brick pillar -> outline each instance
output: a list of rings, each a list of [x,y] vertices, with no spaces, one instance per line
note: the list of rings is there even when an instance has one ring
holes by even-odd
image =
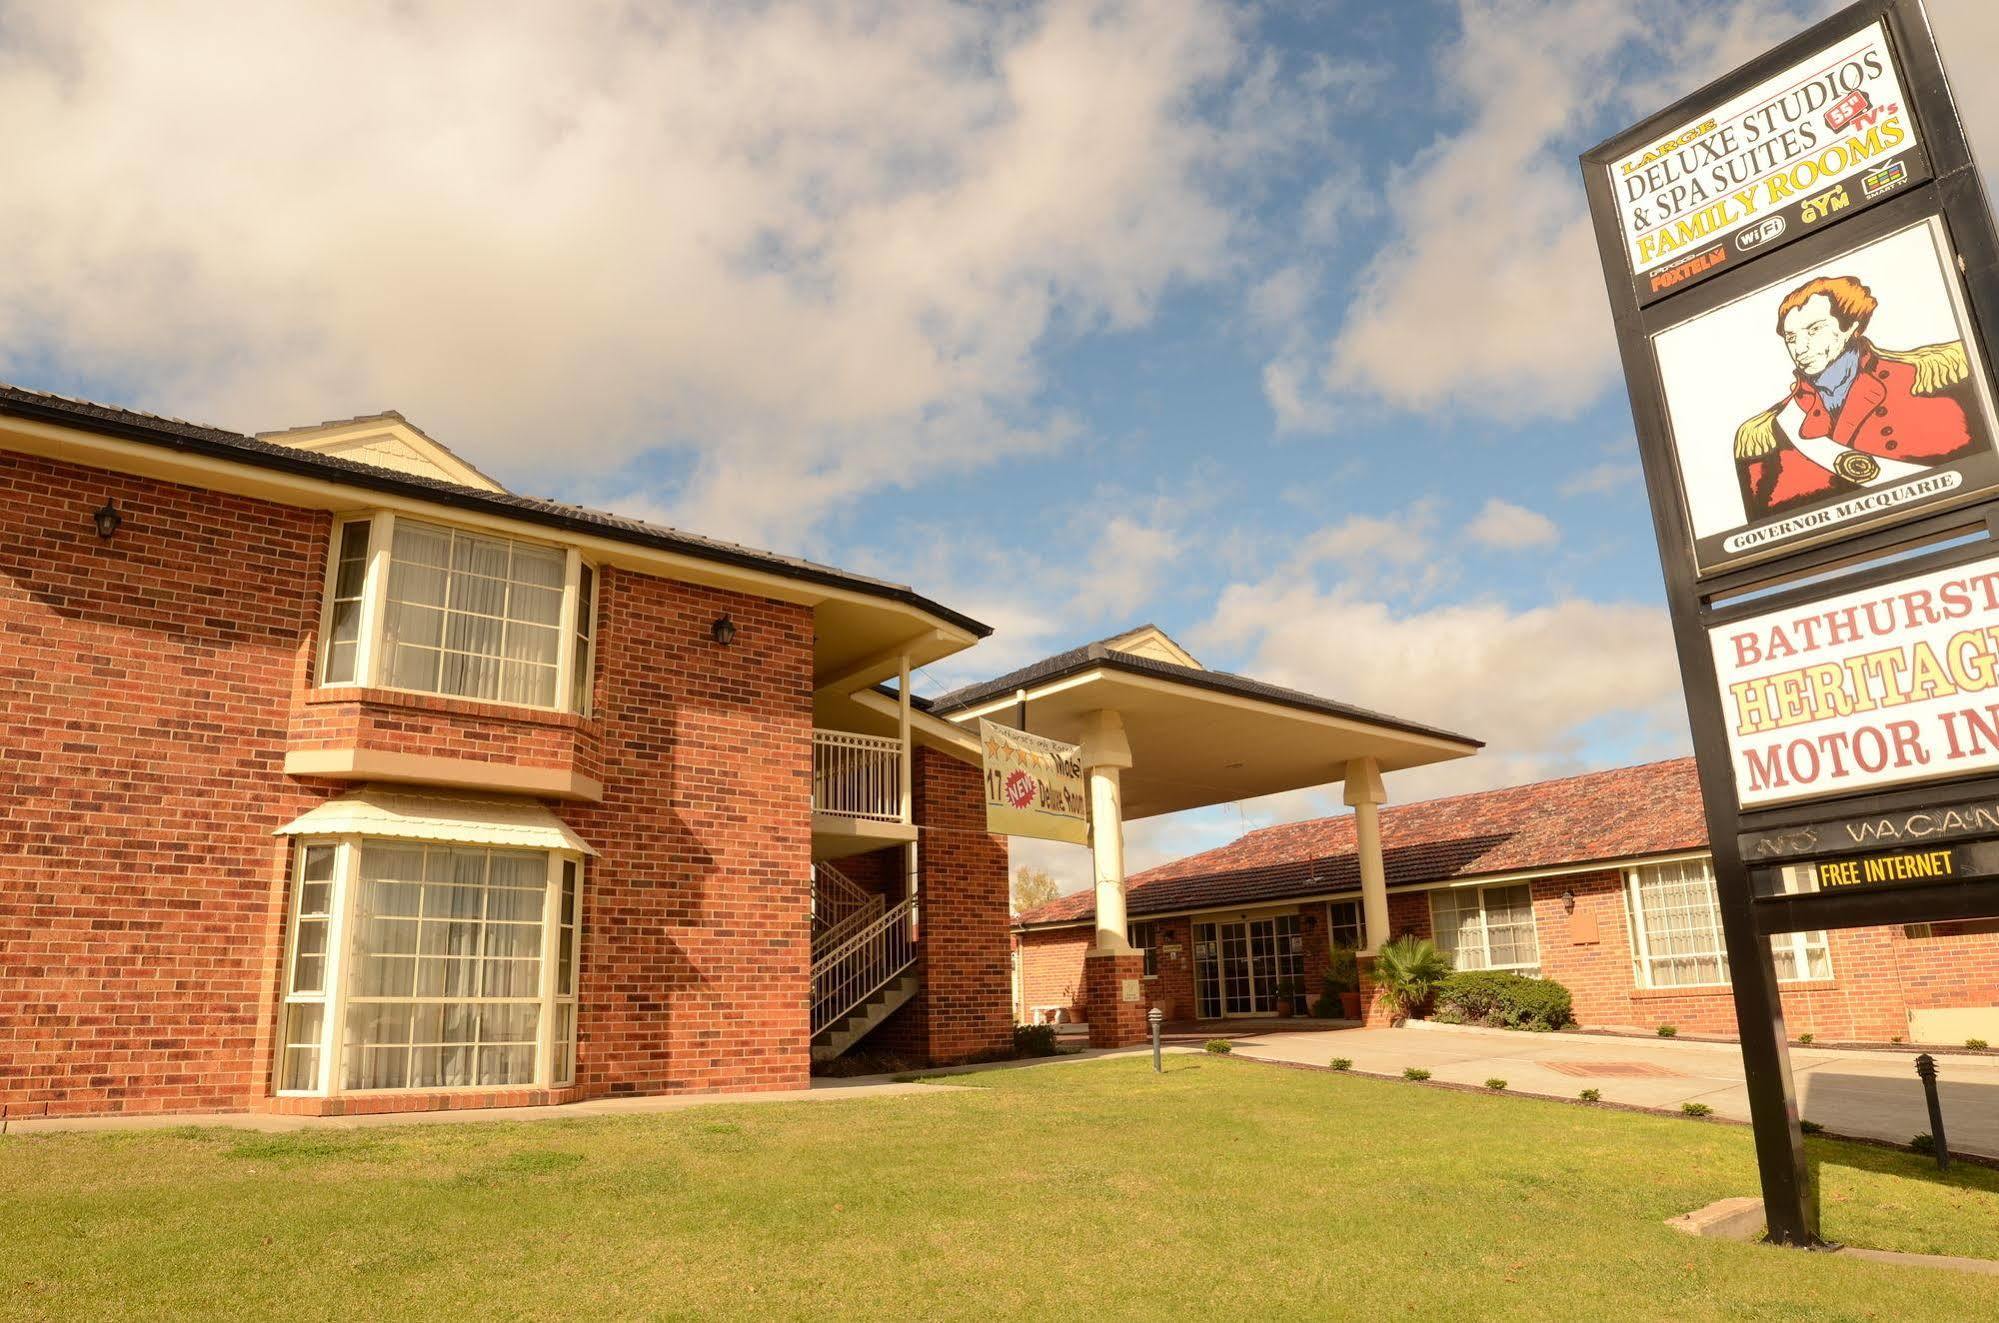
[[[1001,1055],[1012,1049],[1013,1034],[1008,855],[1006,838],[987,835],[980,769],[929,748],[917,748],[914,757],[914,814],[922,833],[918,857],[922,989],[863,1044],[941,1065]]]
[[[1146,1016],[1149,1009],[1142,992],[1133,1000],[1126,1000],[1123,995],[1126,985],[1143,990],[1144,956],[1140,953],[1111,954],[1092,951],[1085,956],[1083,979],[1084,1003],[1088,1015],[1091,1048],[1135,1046],[1149,1041],[1149,1033]]]
[[[1361,1024],[1367,1028],[1378,1028],[1391,1027],[1394,1022],[1394,1013],[1389,1003],[1380,998],[1378,988],[1373,978],[1374,957],[1362,956],[1357,959],[1359,989],[1361,1000]]]

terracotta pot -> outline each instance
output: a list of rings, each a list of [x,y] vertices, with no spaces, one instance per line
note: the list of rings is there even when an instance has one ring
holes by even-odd
[[[1339,994],[1343,1017],[1350,1020],[1359,1020],[1362,1016],[1361,997],[1359,991],[1344,991]]]
[[[1295,1014],[1294,1002],[1288,998],[1279,998],[1276,1004],[1276,1013],[1279,1018],[1292,1018]]]

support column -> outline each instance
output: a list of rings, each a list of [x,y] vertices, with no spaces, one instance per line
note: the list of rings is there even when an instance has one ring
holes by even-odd
[[[1365,944],[1359,955],[1372,957],[1390,937],[1388,908],[1379,824],[1379,807],[1386,799],[1377,761],[1371,757],[1351,760],[1346,764],[1344,800],[1354,811],[1356,834],[1356,855],[1360,877],[1366,934]]]
[[[1120,785],[1120,772],[1133,763],[1120,714],[1113,711],[1097,711],[1088,720],[1080,753],[1087,775],[1091,805],[1091,833],[1096,909],[1096,952],[1130,953],[1126,913]]]
[[[1101,709],[1086,720],[1080,754],[1087,775],[1091,805],[1091,834],[1096,910],[1094,948],[1086,955],[1083,981],[1092,1047],[1134,1046],[1146,1040],[1146,1003],[1143,990],[1143,956],[1129,946],[1124,873],[1120,773],[1133,764],[1120,713]]]

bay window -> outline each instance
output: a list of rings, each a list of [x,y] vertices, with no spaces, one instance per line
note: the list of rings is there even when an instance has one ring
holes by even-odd
[[[352,836],[298,843],[277,1078],[280,1093],[329,1094],[353,1091],[561,1086],[574,1080],[582,871],[578,854]]]
[[[1538,974],[1539,960],[1530,885],[1442,888],[1429,892],[1435,945],[1453,958],[1454,968],[1461,970],[1508,970],[1528,974]]]
[[[1627,870],[1626,886],[1633,938],[1634,981],[1646,988],[1725,986],[1729,981],[1729,969],[1715,880],[1709,860],[1699,859],[1643,866]],[[1770,938],[1778,980],[1787,982],[1830,978],[1832,974],[1825,931],[1776,934]],[[1791,892],[1816,890],[1816,875],[1808,869],[1784,869],[1784,890]]]
[[[588,712],[595,637],[596,574],[574,550],[465,530],[387,513],[336,521],[329,563],[319,675],[321,685],[360,685],[583,713]]]

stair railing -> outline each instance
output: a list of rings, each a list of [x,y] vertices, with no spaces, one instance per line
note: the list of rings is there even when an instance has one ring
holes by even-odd
[[[900,902],[829,949],[813,962],[811,1031],[814,1036],[847,1015],[908,968],[915,958],[915,898]]]
[[[815,961],[822,955],[831,951],[860,929],[880,918],[884,911],[884,899],[878,895],[869,895],[865,904],[849,913],[837,922],[817,932],[812,940]]]
[[[823,930],[831,928],[866,908],[871,900],[878,902],[880,898],[860,887],[829,863],[820,862],[813,866],[812,910],[815,927]]]

